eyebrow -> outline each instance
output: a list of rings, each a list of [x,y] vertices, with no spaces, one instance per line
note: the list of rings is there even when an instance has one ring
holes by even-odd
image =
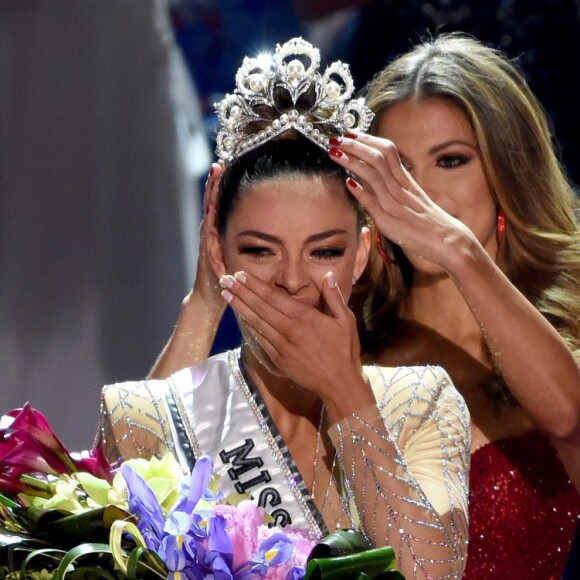
[[[453,140],[446,141],[437,145],[433,147],[429,150],[429,154],[433,155],[451,146],[456,145],[460,145],[469,147],[477,151],[477,146],[473,143],[457,139],[451,139]]]
[[[276,236],[255,230],[245,230],[236,234],[236,239],[245,236],[251,236],[272,243],[283,244],[282,240]],[[306,243],[318,242],[338,234],[344,234],[348,232],[343,229],[331,229],[311,235],[307,238]]]

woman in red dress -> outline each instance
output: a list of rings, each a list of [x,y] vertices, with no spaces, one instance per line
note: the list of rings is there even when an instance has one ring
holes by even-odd
[[[339,164],[357,174],[359,180],[349,182],[351,191],[365,206],[380,233],[379,250],[385,261],[367,299],[367,352],[370,359],[381,364],[417,364],[425,360],[445,367],[468,404],[472,419],[472,459],[470,479],[470,545],[465,578],[561,578],[580,513],[580,353],[580,244],[578,199],[554,154],[548,120],[517,69],[500,53],[466,36],[449,35],[424,43],[393,62],[369,84],[366,100],[376,114],[373,137],[360,134],[343,140],[331,154]]]

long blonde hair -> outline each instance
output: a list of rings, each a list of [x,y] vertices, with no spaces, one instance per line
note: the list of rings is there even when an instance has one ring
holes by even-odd
[[[545,113],[518,70],[502,53],[462,34],[447,34],[418,45],[391,63],[369,83],[365,91],[367,102],[376,115],[371,132],[376,132],[382,113],[393,104],[410,99],[443,98],[451,101],[464,111],[471,123],[478,143],[487,179],[499,209],[504,210],[506,227],[497,262],[512,282],[554,325],[580,360],[580,268],[579,199],[564,173],[554,150],[550,125]],[[394,317],[412,279],[412,268],[398,248],[393,247],[399,266],[371,267],[373,284],[364,308],[364,330],[369,332],[365,346],[380,341],[389,319]]]

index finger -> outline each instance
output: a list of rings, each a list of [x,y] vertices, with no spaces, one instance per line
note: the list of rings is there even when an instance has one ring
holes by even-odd
[[[218,163],[212,163],[208,175],[205,185],[203,204],[204,213],[207,213],[207,208],[211,205],[215,206],[217,202],[217,196],[219,188],[219,183],[224,170],[224,168]]]
[[[384,174],[385,162],[389,170],[400,186],[404,186],[408,181],[408,175],[401,161],[398,150],[395,143],[388,139],[371,135],[364,133],[348,133],[343,139],[339,147],[345,151],[351,156],[355,156],[366,164],[370,165],[380,174]],[[351,169],[356,173],[356,168]]]
[[[253,300],[251,296],[247,296],[244,300],[248,305],[258,305],[260,302],[265,312],[270,307],[288,317],[295,317],[306,311],[309,307],[286,293],[282,290],[276,288],[253,275],[241,271],[235,273],[233,276],[259,300]]]

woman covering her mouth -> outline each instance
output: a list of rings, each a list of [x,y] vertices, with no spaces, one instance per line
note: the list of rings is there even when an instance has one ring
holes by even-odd
[[[218,154],[226,163],[209,177],[208,188],[217,193],[215,226],[207,230],[207,262],[220,281],[223,299],[231,305],[239,320],[244,339],[243,346],[172,374],[168,379],[116,384],[103,389],[100,441],[111,459],[161,455],[169,449],[188,469],[200,454],[212,455],[224,492],[250,493],[271,514],[277,524],[308,527],[316,536],[337,528],[357,527],[377,546],[392,545],[400,568],[407,578],[462,577],[467,547],[467,486],[469,446],[469,417],[464,403],[445,371],[438,367],[362,367],[355,319],[347,304],[353,286],[366,267],[370,242],[364,212],[344,183],[349,175],[328,156],[329,143],[350,129],[365,131],[372,116],[361,101],[351,99],[353,84],[346,66],[336,62],[320,75],[318,50],[298,37],[277,48],[273,56],[245,59],[236,77],[237,89],[217,107],[222,127],[218,137]]]

